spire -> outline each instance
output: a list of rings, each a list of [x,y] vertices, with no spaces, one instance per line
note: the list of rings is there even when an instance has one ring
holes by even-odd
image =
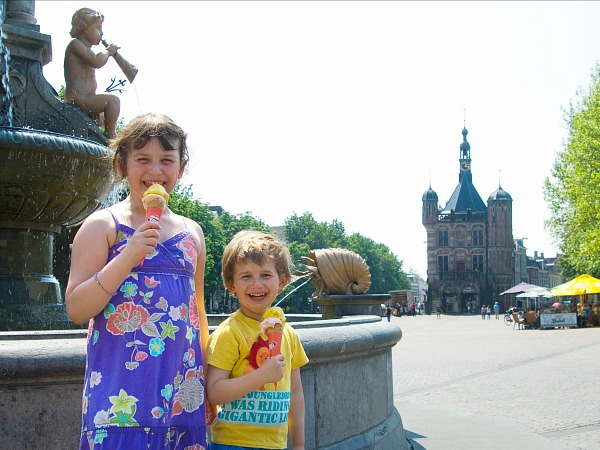
[[[459,183],[443,211],[449,214],[451,211],[458,212],[465,212],[469,210],[472,212],[485,212],[486,208],[485,204],[479,195],[472,182],[472,178],[470,152],[470,145],[467,140],[467,136],[468,132],[465,125],[462,131],[463,141],[460,146],[460,164]]]
[[[470,145],[467,140],[467,136],[468,132],[466,128],[466,123],[462,131],[463,138],[463,142],[460,145],[460,159],[463,160],[470,160]]]

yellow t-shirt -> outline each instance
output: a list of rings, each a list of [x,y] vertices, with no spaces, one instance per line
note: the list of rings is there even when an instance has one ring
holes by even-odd
[[[235,401],[221,406],[217,418],[211,428],[211,438],[214,443],[256,448],[283,449],[287,448],[288,414],[290,405],[291,371],[299,368],[306,364],[308,360],[297,334],[290,326],[285,324],[281,352],[285,357],[284,376],[279,382],[266,384],[262,390],[254,391]],[[244,315],[238,310],[222,323],[218,327],[212,334],[209,341],[206,358],[208,364],[223,370],[230,371],[230,378],[237,378],[257,369],[269,355],[268,341],[262,337],[259,322]]]

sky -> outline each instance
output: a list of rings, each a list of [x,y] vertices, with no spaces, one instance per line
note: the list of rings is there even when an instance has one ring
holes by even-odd
[[[45,77],[57,91],[64,85],[63,61],[73,13],[80,7],[90,7],[104,14],[104,39],[121,47],[120,53],[140,70],[134,82],[121,95],[121,116],[127,121],[144,112],[167,113],[189,133],[190,165],[182,184],[192,185],[195,198],[235,214],[249,212],[272,226],[283,225],[285,218],[310,212],[318,222],[341,221],[348,235],[357,232],[387,246],[403,263],[403,268],[426,276],[426,233],[421,221],[422,196],[431,184],[444,208],[458,182],[461,133],[465,124],[471,149],[473,184],[484,201],[500,186],[513,198],[513,237],[523,239],[531,257],[535,251],[554,257],[560,248],[544,225],[551,214],[543,196],[543,184],[568,134],[563,111],[589,83],[598,58],[600,2],[308,1],[168,1],[36,1],[34,10],[41,33],[51,35],[53,60],[42,69]],[[113,78],[126,78],[112,59],[96,72],[100,94]]]

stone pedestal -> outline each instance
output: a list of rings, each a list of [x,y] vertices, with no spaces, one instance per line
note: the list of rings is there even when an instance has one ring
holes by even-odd
[[[376,315],[381,317],[381,304],[390,300],[391,296],[388,294],[363,294],[359,295],[323,295],[316,298],[317,303],[320,305],[323,319],[331,319],[340,318],[344,316],[361,315]]]

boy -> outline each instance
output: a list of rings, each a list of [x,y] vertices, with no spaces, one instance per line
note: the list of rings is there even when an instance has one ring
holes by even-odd
[[[72,19],[72,27],[70,34],[74,39],[66,47],[64,65],[65,85],[65,100],[76,105],[101,125],[102,119],[102,113],[106,133],[109,139],[116,138],[116,125],[120,110],[120,99],[114,95],[108,94],[96,94],[97,83],[95,77],[95,69],[105,65],[110,56],[114,56],[119,48],[111,43],[105,50],[95,54],[90,47],[100,44],[103,34],[102,29],[103,15],[89,8],[82,8],[75,12]]]
[[[285,324],[280,356],[269,358],[268,340],[262,338],[260,325],[265,312],[291,279],[291,257],[285,245],[275,237],[261,232],[248,230],[237,233],[225,249],[222,262],[222,275],[225,287],[238,298],[240,306],[210,337],[207,353],[207,398],[212,405],[221,405],[217,418],[211,429],[210,450],[237,448],[287,449],[288,418],[293,450],[304,450],[304,399],[299,368],[307,363],[308,359],[295,332],[289,325]]]

